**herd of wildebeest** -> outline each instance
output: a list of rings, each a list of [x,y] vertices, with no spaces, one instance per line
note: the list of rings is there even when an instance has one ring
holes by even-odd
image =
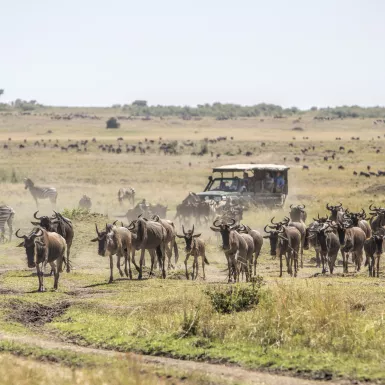
[[[101,229],[95,224],[96,236],[90,241],[98,243],[98,255],[109,256],[110,268],[109,282],[113,282],[113,256],[116,255],[116,265],[120,275],[132,278],[131,262],[138,273],[138,279],[142,279],[146,251],[151,255],[150,277],[158,267],[162,277],[166,279],[167,271],[175,267],[178,261],[179,253],[176,238],[184,239],[186,256],[184,261],[186,278],[197,279],[199,270],[199,258],[201,258],[203,276],[205,280],[205,265],[209,263],[204,242],[200,237],[202,233],[196,233],[194,224],[199,226],[211,224],[210,229],[218,235],[227,264],[228,282],[249,281],[257,272],[257,261],[265,238],[269,241],[271,257],[279,259],[280,272],[278,276],[283,276],[283,266],[285,262],[288,275],[296,277],[300,268],[304,266],[303,251],[312,248],[316,254],[315,262],[323,274],[328,273],[333,274],[338,253],[342,255],[343,272],[348,273],[348,262],[352,263],[358,272],[364,263],[368,267],[369,277],[379,277],[380,258],[382,253],[385,234],[385,208],[369,205],[370,219],[363,208],[358,212],[353,212],[339,204],[334,206],[326,204],[326,208],[331,215],[317,217],[307,224],[307,214],[305,205],[290,205],[289,215],[276,222],[274,216],[264,228],[265,236],[259,231],[241,223],[243,216],[243,206],[239,199],[228,199],[224,201],[200,201],[195,193],[189,193],[188,197],[177,207],[176,217],[172,220],[166,219],[167,207],[159,205],[149,205],[144,199],[124,216],[130,222],[126,227],[117,220]],[[38,216],[38,210],[34,215],[33,228],[28,234],[20,235],[20,229],[14,234],[23,240],[17,247],[24,247],[29,268],[36,268],[39,281],[39,291],[44,291],[43,279],[45,267],[48,263],[54,276],[54,288],[57,289],[59,277],[65,265],[67,273],[71,271],[70,252],[75,235],[73,225],[70,219],[55,211],[52,217]],[[37,204],[39,199],[49,198],[52,204],[56,204],[57,192],[54,187],[38,187],[29,179],[24,179],[25,188],[29,189]],[[4,240],[5,222],[9,227],[11,240],[13,218],[16,212],[9,206],[2,205],[0,209],[0,227],[2,240]],[[121,188],[118,193],[118,200],[121,205],[126,198],[134,205],[136,191],[132,188]],[[188,271],[188,260],[191,255],[193,260],[192,275]],[[139,264],[135,259],[135,251],[140,251]],[[181,235],[177,230],[177,221],[182,231]],[[124,272],[121,265],[122,257],[124,261]],[[87,197],[83,195],[83,204]]]

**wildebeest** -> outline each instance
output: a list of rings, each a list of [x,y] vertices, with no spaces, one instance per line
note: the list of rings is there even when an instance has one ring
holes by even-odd
[[[343,223],[344,219],[344,213],[345,211],[342,206],[342,202],[338,205],[332,206],[327,203],[325,208],[331,212],[329,219],[337,223]]]
[[[374,232],[378,231],[381,227],[385,226],[385,208],[377,207],[372,204],[369,207],[372,216],[370,220],[369,221],[373,232]]]
[[[138,280],[142,278],[145,250],[151,250],[155,249],[158,259],[159,267],[162,271],[162,277],[166,278],[165,260],[165,256],[167,233],[164,227],[159,222],[149,221],[140,217],[135,222],[130,224],[127,228],[131,231],[135,231],[136,237],[136,249],[141,251]],[[150,274],[152,274],[154,265],[154,261],[152,261]]]
[[[0,240],[3,241],[5,240],[5,224],[6,222],[9,228],[9,241],[13,240],[12,239],[12,228],[15,212],[12,207],[4,205],[0,205],[0,232],[1,230]]]
[[[178,261],[179,255],[178,249],[175,238],[177,234],[176,233],[175,224],[171,221],[166,219],[162,219],[157,215],[152,216],[152,220],[159,223],[165,228],[166,232],[166,253],[168,257],[168,268],[169,270],[172,266],[171,260],[172,256],[172,251],[174,251],[175,265]]]
[[[118,192],[118,200],[121,206],[123,204],[123,200],[128,200],[134,207],[135,201],[135,189],[131,187],[127,187],[129,188],[120,188]]]
[[[263,243],[263,238],[259,231],[251,229],[249,226],[245,225],[240,225],[238,231],[240,233],[246,233],[252,237],[254,244],[254,254],[253,259],[254,273],[254,277],[256,274],[256,268],[257,262]]]
[[[330,273],[333,274],[334,267],[337,256],[340,249],[340,244],[338,236],[334,232],[334,230],[329,223],[323,223],[325,224],[320,224],[309,231],[311,232],[316,239],[319,245],[322,267],[322,274],[326,273],[325,265],[328,264]]]
[[[34,182],[30,179],[28,178],[24,178],[25,189],[29,189],[30,192],[34,199],[38,208],[39,204],[38,203],[38,199],[46,199],[48,198],[53,206],[57,205],[56,204],[58,194],[56,188],[52,187],[43,187],[35,186]]]
[[[117,267],[122,278],[124,275],[120,263],[120,258],[124,255],[125,263],[125,275],[131,279],[132,279],[132,275],[130,259],[130,252],[132,248],[131,235],[130,231],[124,227],[119,227],[112,225],[106,225],[105,230],[99,232],[97,225],[95,225],[97,237],[91,240],[91,242],[98,242],[98,255],[103,257],[108,254],[110,261],[110,274],[109,283],[113,283],[113,255],[117,254]]]
[[[285,256],[287,268],[287,272],[291,275],[293,275],[293,261],[294,263],[294,276],[298,275],[297,274],[298,268],[298,257],[299,249],[301,242],[301,235],[299,231],[294,227],[285,226],[281,226],[279,230],[268,230],[266,225],[264,229],[269,235],[263,237],[269,239],[271,248],[270,252],[272,256],[278,256],[280,263],[280,277],[282,277],[283,263],[283,256]]]
[[[366,239],[369,239],[372,235],[372,233],[370,225],[365,219],[366,219],[366,214],[364,209],[362,209],[361,213],[348,212],[350,211],[346,210],[344,216],[345,221],[346,219],[351,221],[353,226],[355,227],[359,227],[364,231],[366,235]]]
[[[385,235],[385,231],[381,231],[381,232],[373,234],[371,238],[367,239],[364,244],[364,248],[366,256],[366,264],[368,264],[369,277],[379,277],[379,272],[380,258],[383,252],[383,246]]]
[[[361,267],[363,256],[363,249],[364,243],[366,239],[366,234],[361,228],[357,227],[353,227],[351,222],[346,222],[337,225],[337,230],[341,247],[342,254],[343,260],[343,265],[344,273],[348,273],[348,261],[350,253],[352,256],[352,262],[355,263],[356,269],[358,272]]]
[[[189,258],[191,255],[194,259],[193,264],[192,280],[196,279],[198,276],[199,265],[198,262],[199,255],[202,259],[203,280],[205,277],[205,264],[209,264],[209,263],[206,257],[205,249],[205,245],[203,241],[199,238],[202,234],[194,234],[194,225],[191,230],[185,231],[184,227],[182,224],[183,235],[177,234],[177,237],[185,240],[186,246],[185,250],[186,252],[186,257],[184,262],[185,266],[185,270],[186,278],[189,279],[187,264]]]
[[[65,240],[61,235],[39,228],[34,230],[28,235],[19,236],[18,233],[20,229],[16,231],[16,237],[25,239],[17,247],[24,247],[26,251],[28,266],[30,268],[36,267],[39,284],[38,292],[42,292],[45,291],[43,279],[44,275],[44,269],[46,264],[49,263],[54,274],[54,290],[58,288],[59,275],[62,270],[62,265],[65,260],[66,244]],[[55,261],[57,261],[57,266],[55,262]]]
[[[90,210],[92,206],[91,198],[86,195],[83,195],[79,202],[79,208],[81,208],[85,209]]]
[[[238,265],[238,259],[246,260],[248,253],[248,248],[247,244],[245,240],[233,227],[236,223],[233,218],[230,222],[224,223],[218,220],[214,221],[212,226],[210,227],[212,231],[220,233],[222,238],[222,247],[226,257],[228,265],[228,282],[230,282],[233,278],[235,282],[239,282],[239,277],[240,269]],[[247,265],[246,263],[245,269],[247,269]]]
[[[34,218],[41,222],[30,222],[35,226],[37,225],[50,232],[55,232],[61,235],[66,241],[67,257],[67,261],[66,266],[67,272],[70,272],[70,261],[69,263],[70,256],[70,252],[74,236],[74,232],[72,223],[69,219],[54,211],[55,215],[52,217],[45,216],[37,217],[38,210],[34,214]]]
[[[299,205],[293,206],[295,205],[290,205],[290,219],[295,222],[299,222],[301,221],[306,222],[307,216],[305,209],[306,206],[302,204],[303,205]]]

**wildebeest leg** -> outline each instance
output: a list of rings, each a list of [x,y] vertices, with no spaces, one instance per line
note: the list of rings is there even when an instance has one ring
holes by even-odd
[[[316,266],[317,268],[321,266],[321,263],[320,252],[318,248],[315,248],[316,254]]]
[[[138,280],[142,279],[142,274],[144,262],[144,259],[145,249],[141,249],[140,263],[138,279],[140,279]]]
[[[109,255],[110,261],[110,274],[109,283],[112,283],[113,281],[113,258],[112,254]]]
[[[196,278],[196,258],[194,254],[193,256],[193,263],[192,276],[192,280],[195,280]]]
[[[202,264],[203,276],[204,281],[205,279],[205,260],[206,258],[205,253],[203,253],[202,258]]]
[[[228,268],[228,283],[232,282],[231,281],[231,275],[232,273],[231,268],[230,257],[226,252],[225,255],[227,260]]]
[[[305,238],[301,239],[301,246],[300,250],[301,254],[301,268],[303,268],[303,254],[304,246]]]
[[[66,261],[66,272],[69,273],[70,273],[70,250],[72,243],[71,243],[67,245],[66,258],[67,256]],[[62,272],[62,270],[59,271]]]
[[[185,271],[186,279],[189,280],[189,278],[187,264],[190,254],[188,253],[187,252],[186,257],[184,263],[185,267]]]
[[[169,271],[172,267],[173,268],[171,261],[172,257],[172,247],[171,242],[169,245],[168,243],[165,247],[168,260],[168,269]]]
[[[361,249],[359,252],[356,252],[354,253],[356,258],[357,271],[360,271],[362,262],[363,260],[363,254]]]
[[[282,254],[281,252],[279,257],[280,263],[280,273],[279,277],[282,277],[283,271],[282,273],[283,267],[283,261]]]
[[[116,265],[120,275],[122,277],[124,276],[123,272],[121,268],[120,263],[121,255],[119,254],[117,254]]]
[[[39,292],[43,292],[44,291],[43,276],[44,275],[43,268],[43,264],[40,263],[36,263],[37,274],[39,282],[39,286],[38,290]]]
[[[162,255],[162,276],[164,280],[166,277],[165,261],[166,255],[166,249],[165,244],[161,244],[160,247]]]
[[[367,256],[368,264],[368,269],[369,277],[373,277],[374,276],[373,273],[373,266],[375,263],[375,259],[374,255],[370,256]]]
[[[376,256],[376,271],[377,269],[376,274],[377,278],[379,278],[379,273],[380,257],[382,255],[378,254]],[[373,270],[373,277],[375,276],[375,272]]]
[[[348,273],[348,258],[349,254],[344,252],[344,251],[341,250],[341,252],[343,260],[343,271],[344,273]]]
[[[5,226],[1,227],[1,233],[0,240],[1,242],[5,242],[5,227],[3,227]]]
[[[132,279],[132,274],[130,258],[130,250],[127,248],[124,253],[125,261],[125,272],[126,276]]]
[[[326,256],[324,252],[322,250],[321,252],[321,256],[322,270],[322,274],[325,274],[326,272],[325,266],[326,260]]]
[[[140,271],[139,267],[136,263],[135,258],[135,248],[132,248],[132,256],[131,260],[133,264],[138,272]]]

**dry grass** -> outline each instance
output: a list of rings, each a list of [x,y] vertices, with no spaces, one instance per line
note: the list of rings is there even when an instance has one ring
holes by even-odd
[[[108,273],[107,260],[96,256],[95,246],[88,241],[94,236],[94,220],[102,226],[104,219],[97,217],[88,221],[74,221],[76,234],[73,257],[74,272],[62,276],[58,293],[47,292],[41,296],[28,292],[36,289],[37,279],[25,270],[23,250],[14,247],[16,243],[0,245],[0,269],[10,270],[0,276],[0,285],[10,298],[23,296],[23,300],[50,303],[70,298],[72,305],[65,317],[44,327],[77,342],[123,350],[137,350],[180,357],[223,359],[255,367],[265,366],[311,372],[322,371],[354,378],[381,378],[385,354],[385,337],[381,310],[385,302],[383,273],[380,279],[369,279],[366,272],[342,278],[340,266],[333,277],[313,277],[318,271],[309,261],[314,252],[305,252],[305,266],[297,280],[288,277],[278,280],[278,261],[272,261],[268,253],[268,245],[264,245],[257,270],[267,283],[257,308],[244,312],[222,315],[215,313],[203,291],[209,284],[226,281],[224,257],[212,232],[204,227],[199,229],[206,242],[210,264],[206,271],[208,283],[172,279],[165,281],[154,279],[140,282],[120,280],[112,285],[105,285]],[[128,207],[120,208],[116,198],[118,187],[130,185],[136,188],[137,198],[167,204],[172,218],[177,204],[191,191],[202,191],[213,166],[240,162],[285,163],[291,166],[288,203],[306,203],[309,217],[326,214],[325,203],[342,202],[354,211],[373,203],[384,206],[384,194],[365,194],[366,189],[385,182],[382,178],[358,178],[352,172],[363,170],[370,164],[373,170],[383,169],[384,131],[382,127],[372,125],[372,120],[339,120],[328,122],[315,122],[310,115],[302,118],[303,133],[292,131],[292,119],[276,120],[243,119],[223,122],[207,119],[186,122],[175,118],[149,121],[124,121],[120,130],[105,130],[105,121],[112,113],[108,110],[87,111],[104,117],[100,121],[88,120],[55,121],[43,116],[0,116],[0,143],[6,143],[11,136],[11,149],[0,148],[1,201],[12,206],[16,210],[15,229],[29,230],[35,205],[28,191],[23,189],[22,178],[27,175],[38,183],[56,186],[59,192],[58,205],[60,209],[75,207],[84,192],[92,198],[93,210],[113,217],[123,214]],[[213,138],[224,135],[228,137],[227,141],[209,145],[209,154],[203,157],[192,156],[190,148],[173,157],[159,154],[155,145],[145,155],[103,153],[96,147],[101,143],[116,143],[116,138],[122,136],[129,145],[145,138],[184,141],[191,138],[199,149],[204,137]],[[245,213],[244,223],[261,230],[273,215],[281,218],[288,210],[260,210]],[[66,152],[50,148],[57,139],[61,145],[95,137],[98,143],[88,145],[88,152]],[[185,320],[198,320],[192,337],[180,338]],[[0,324],[16,333],[21,326],[8,325],[3,309],[0,313]],[[42,139],[51,141],[46,149],[32,147],[33,142]],[[336,159],[325,162],[326,150],[336,150]],[[24,138],[28,138],[28,147],[21,150],[16,147]],[[42,201],[41,212],[50,213],[50,205]],[[305,157],[300,150],[314,145]],[[222,154],[219,159],[210,156],[211,151]],[[255,154],[247,159],[243,154],[250,150]],[[302,172],[302,164],[307,164],[311,170]],[[296,155],[302,159],[299,165],[293,161]],[[351,136],[360,137],[360,141],[350,141]],[[354,150],[354,154],[347,155],[348,148]],[[336,170],[341,163],[346,170]],[[346,151],[338,151],[342,144]],[[47,288],[52,284],[47,277]]]

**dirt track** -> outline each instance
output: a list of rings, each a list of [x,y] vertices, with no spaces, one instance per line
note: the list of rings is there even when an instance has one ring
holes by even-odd
[[[217,384],[227,384],[232,383],[252,385],[299,385],[312,384],[316,385],[337,384],[342,385],[351,383],[348,381],[334,381],[336,382],[306,379],[244,369],[236,366],[189,361],[179,360],[170,358],[136,354],[132,353],[121,353],[109,350],[84,347],[53,340],[45,340],[27,336],[17,336],[0,333],[0,339],[6,341],[26,344],[47,349],[57,349],[87,354],[97,354],[120,358],[128,357],[149,368],[156,366],[162,368],[174,369],[177,371],[191,373],[198,373],[201,375],[205,375]]]

